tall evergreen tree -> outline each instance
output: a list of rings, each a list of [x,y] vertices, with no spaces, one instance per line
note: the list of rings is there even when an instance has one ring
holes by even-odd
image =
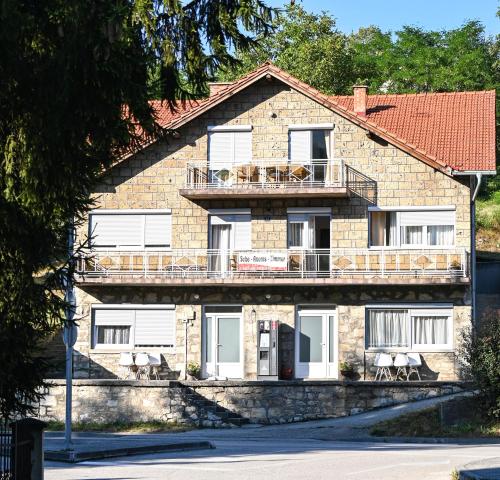
[[[89,207],[89,194],[100,172],[109,165],[115,153],[133,147],[141,130],[150,135],[162,134],[149,105],[148,71],[159,69],[154,87],[168,102],[204,91],[206,81],[220,66],[233,64],[232,48],[243,51],[254,44],[254,35],[268,35],[274,13],[260,0],[151,0],[146,2],[137,0],[51,0],[40,2],[21,0],[1,0],[0,8],[0,206],[0,416],[26,412],[36,399],[46,371],[46,363],[40,356],[40,343],[64,321],[64,303],[60,295],[67,232],[72,218],[80,218]]]

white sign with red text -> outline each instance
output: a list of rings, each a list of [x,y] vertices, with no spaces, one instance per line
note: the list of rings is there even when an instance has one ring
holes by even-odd
[[[242,252],[238,253],[238,263],[237,268],[241,271],[263,270],[278,271],[287,271],[287,252],[273,252],[269,251],[259,252],[250,252]]]

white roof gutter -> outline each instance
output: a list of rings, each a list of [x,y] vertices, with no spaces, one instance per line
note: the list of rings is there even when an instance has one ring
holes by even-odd
[[[497,175],[497,171],[495,170],[475,170],[465,171],[451,170],[451,174],[455,176],[466,176],[475,175],[477,176],[478,174],[483,175]]]

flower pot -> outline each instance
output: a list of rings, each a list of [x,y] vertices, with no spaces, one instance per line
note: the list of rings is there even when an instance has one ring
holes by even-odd
[[[341,370],[340,372],[342,376],[346,378],[346,379],[350,379],[354,378],[355,374],[356,373],[352,370]]]

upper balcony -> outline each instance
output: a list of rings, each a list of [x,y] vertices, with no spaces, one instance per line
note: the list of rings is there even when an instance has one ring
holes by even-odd
[[[463,248],[391,249],[290,249],[251,250],[185,249],[165,251],[93,251],[81,256],[77,270],[80,284],[126,284],[209,285],[243,286],[248,285],[308,285],[369,284],[423,284],[468,283],[468,252]]]
[[[179,191],[180,195],[190,199],[258,198],[266,197],[279,198],[313,197],[317,198],[334,197],[347,197],[349,193],[346,177],[346,169],[342,160],[338,159],[330,160],[308,160],[299,162],[286,159],[273,158],[257,160],[247,164],[238,164],[222,162],[212,163],[204,161],[189,163],[186,170],[186,182],[184,188]]]

